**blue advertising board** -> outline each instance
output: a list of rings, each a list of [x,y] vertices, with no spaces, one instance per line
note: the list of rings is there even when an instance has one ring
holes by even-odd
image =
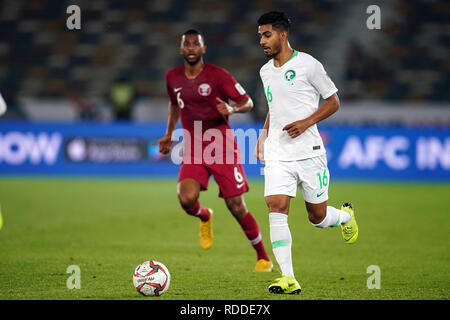
[[[165,157],[159,153],[158,146],[151,145],[166,132],[165,123],[134,124],[130,123],[52,123],[0,122],[0,175],[72,175],[89,176],[93,175],[108,176],[113,175],[142,177],[165,176],[177,176],[180,158],[175,151]],[[450,181],[450,128],[433,128],[334,126],[318,125],[326,147],[329,167],[331,177],[345,179],[421,180],[434,181]],[[262,122],[232,125],[243,156],[242,161],[248,177],[261,177],[263,165],[254,158],[253,152]],[[179,146],[175,144],[174,150]]]

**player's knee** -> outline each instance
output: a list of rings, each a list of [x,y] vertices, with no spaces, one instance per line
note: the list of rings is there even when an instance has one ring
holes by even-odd
[[[268,205],[269,211],[269,212],[273,212],[287,214],[289,213],[289,207],[288,205],[278,204],[270,204],[272,205]]]
[[[178,196],[179,201],[181,206],[186,209],[192,208],[194,206],[198,199],[198,194],[197,194],[193,192],[187,192],[183,193],[179,193]]]
[[[242,200],[236,199],[226,199],[226,203],[227,207],[236,219],[241,220],[247,213],[247,209],[245,205]]]
[[[269,209],[269,212],[273,212],[287,214],[289,213],[289,205],[288,201],[287,203],[283,201],[274,201],[266,199],[266,203]]]
[[[315,225],[318,224],[320,224],[324,219],[326,215],[326,211],[325,213],[320,211],[314,210],[308,210],[308,218],[311,223]]]

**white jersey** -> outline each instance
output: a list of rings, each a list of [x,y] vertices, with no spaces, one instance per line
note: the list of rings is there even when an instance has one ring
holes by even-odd
[[[334,84],[325,71],[321,63],[311,56],[305,53],[294,51],[293,57],[280,67],[275,67],[273,59],[269,60],[261,69],[260,73],[269,107],[270,120],[268,136],[264,145],[264,160],[295,161],[315,157],[326,153],[322,140],[316,125],[310,127],[298,137],[292,139],[287,132],[282,130],[284,126],[295,121],[307,118],[319,108],[320,94],[325,100],[338,91]]]

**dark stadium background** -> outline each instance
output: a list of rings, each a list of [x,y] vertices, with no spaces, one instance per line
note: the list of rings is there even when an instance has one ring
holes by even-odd
[[[259,69],[267,60],[258,44],[256,19],[268,10],[284,10],[293,23],[289,41],[295,49],[309,53],[321,61],[338,88],[342,106],[339,112],[318,126],[329,149],[330,166],[336,177],[393,178],[418,180],[450,180],[450,146],[448,129],[450,124],[449,89],[449,4],[445,1],[344,1],[340,0],[264,1],[177,1],[173,0],[135,1],[38,1],[2,1],[0,23],[0,91],[8,104],[8,111],[1,119],[4,151],[0,156],[0,174],[76,173],[94,175],[98,173],[136,174],[136,170],[151,176],[156,173],[173,176],[178,169],[167,159],[162,159],[151,143],[164,133],[168,101],[165,85],[165,71],[183,62],[178,53],[180,34],[190,28],[196,28],[205,34],[207,49],[205,61],[224,67],[240,82],[254,100],[256,107],[248,114],[231,116],[232,127],[260,129],[268,110],[259,77]],[[361,151],[345,167],[337,163],[351,135],[359,137],[355,147]],[[77,5],[81,11],[80,29],[69,30],[66,24],[73,12],[66,13],[69,5]],[[129,112],[116,112],[114,94],[121,89],[129,96]],[[373,12],[367,8],[375,4],[380,10],[380,29],[368,29],[367,21]],[[402,136],[404,141],[394,142],[392,159],[376,150],[388,148],[391,137]],[[56,153],[56,160],[50,163],[43,161],[46,152]],[[25,150],[30,143],[39,152],[36,159]],[[261,169],[248,165],[249,176],[258,176]],[[253,147],[251,141],[244,147],[248,158],[252,157]],[[339,138],[332,129],[348,129],[348,134]],[[405,127],[417,129],[384,134],[390,130]],[[112,124],[118,122],[131,125],[128,130]],[[370,140],[373,135],[380,137],[373,148]],[[93,159],[88,150],[104,156]],[[408,157],[406,165],[399,163],[401,156]],[[32,132],[32,137],[19,136],[26,131]],[[18,137],[9,135],[13,130],[20,133]],[[370,131],[358,131],[363,126]],[[106,126],[98,130],[98,123]],[[120,168],[109,166],[120,163]],[[131,153],[130,157],[117,155]],[[75,161],[76,166],[66,166]],[[51,137],[56,132],[60,137]]]

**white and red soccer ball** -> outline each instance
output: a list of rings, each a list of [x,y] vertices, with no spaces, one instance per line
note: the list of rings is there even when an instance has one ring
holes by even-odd
[[[137,266],[134,272],[133,279],[133,283],[135,287],[138,292],[145,296],[160,296],[165,293],[168,289],[170,284],[170,274],[166,266],[160,262],[154,260],[150,260],[144,262]]]

